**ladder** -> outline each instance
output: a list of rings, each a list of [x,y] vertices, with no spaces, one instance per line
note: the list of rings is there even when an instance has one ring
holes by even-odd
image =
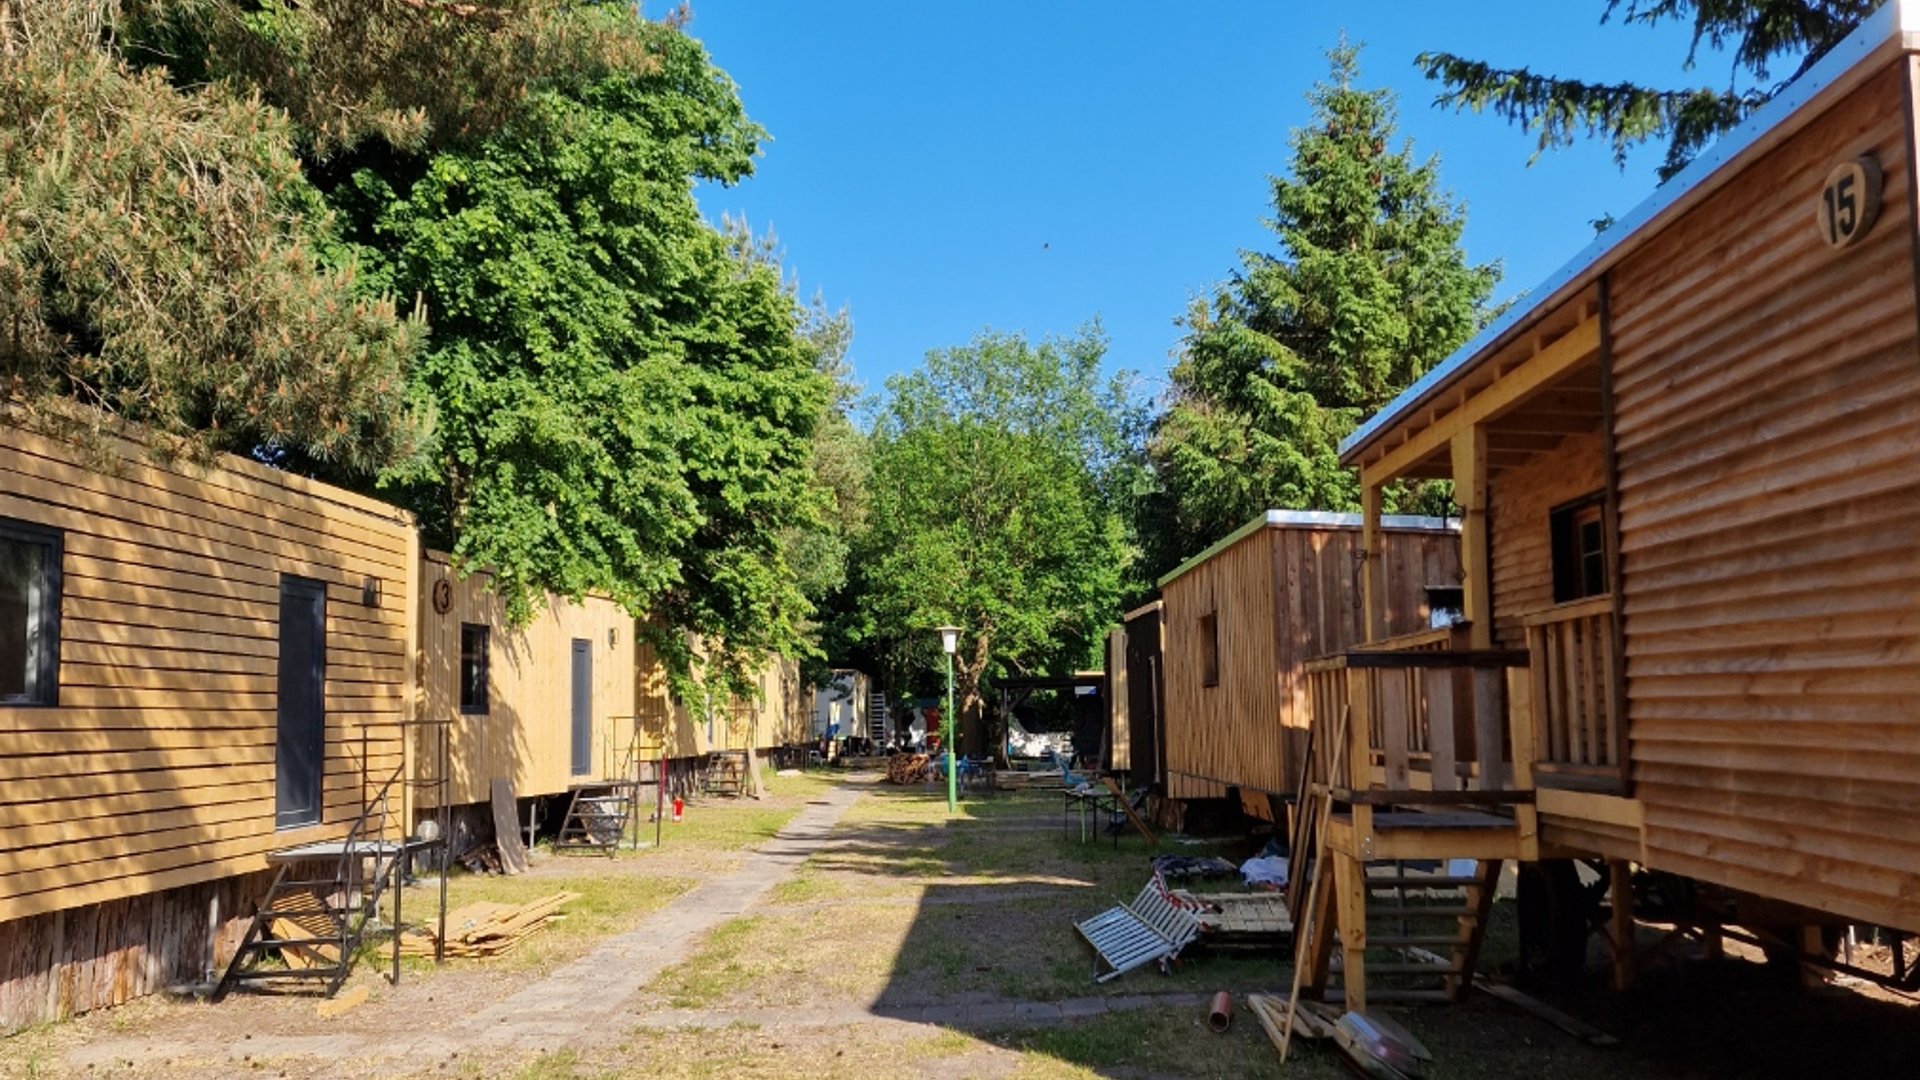
[[[869,695],[868,734],[876,744],[876,748],[883,748],[890,744],[889,731],[891,724],[886,698],[884,692],[874,692]]]
[[[377,927],[381,900],[390,889],[393,895],[394,975],[398,974],[398,929],[401,917],[400,870],[416,851],[442,843],[438,840],[386,841],[374,833],[375,823],[386,821],[389,792],[402,781],[405,765],[400,766],[368,801],[344,838],[281,849],[265,856],[276,873],[240,944],[211,996],[216,1003],[236,987],[270,984],[319,992],[330,998],[347,979],[366,935]],[[283,966],[264,963],[277,953]]]

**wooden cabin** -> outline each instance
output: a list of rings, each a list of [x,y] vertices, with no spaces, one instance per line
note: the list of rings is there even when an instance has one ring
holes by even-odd
[[[252,903],[264,892],[268,852],[344,836],[381,784],[404,769],[411,699],[417,540],[410,515],[377,501],[229,456],[210,469],[158,462],[131,442],[108,445],[111,467],[99,472],[80,449],[0,425],[0,804],[0,1032],[141,996],[176,982],[198,980],[225,962]]]
[[[710,754],[751,749],[764,752],[810,743],[814,709],[813,687],[802,677],[797,661],[771,656],[756,676],[752,693],[707,703],[682,701],[671,692],[664,666],[651,646],[641,643],[637,655],[637,711],[641,745],[671,761],[701,758]]]
[[[1360,515],[1274,510],[1247,524],[1162,578],[1159,617],[1163,636],[1164,753],[1166,793],[1173,799],[1221,798],[1237,791],[1247,812],[1271,819],[1272,801],[1295,793],[1308,724],[1302,666],[1311,659],[1363,640],[1358,582]],[[1439,518],[1390,517],[1381,532],[1385,562],[1384,618],[1396,633],[1425,632],[1429,625],[1428,589],[1457,587],[1460,577],[1457,535],[1451,523]]]
[[[1107,767],[1125,773],[1134,786],[1159,785],[1164,792],[1165,774],[1163,747],[1162,602],[1156,599],[1124,615],[1121,623],[1110,632],[1107,644],[1110,719],[1109,738],[1111,753]]]
[[[422,716],[447,720],[447,803],[454,806],[486,802],[492,779],[507,779],[520,799],[559,795],[576,783],[632,776],[636,709],[636,640],[634,619],[609,598],[590,596],[578,603],[548,595],[530,624],[512,628],[485,572],[458,575],[445,553],[426,551],[419,570],[419,691]],[[424,773],[433,771],[431,735],[423,726],[415,742]],[[432,795],[423,791],[422,808],[435,804]]]
[[[1413,854],[1490,859],[1611,859],[1617,940],[1629,941],[1628,866],[1687,877],[1724,899],[1731,922],[1755,925],[1837,918],[1920,932],[1920,837],[1909,827],[1920,779],[1920,341],[1916,340],[1915,98],[1920,94],[1920,1],[1892,0],[1866,19],[1864,27],[1469,344],[1363,425],[1341,448],[1366,490],[1366,652],[1330,657],[1312,695],[1316,731],[1331,737],[1352,714],[1327,810],[1349,984],[1360,957],[1351,938],[1367,917],[1361,874],[1370,860]],[[1393,618],[1382,487],[1405,478],[1450,478],[1464,508],[1466,647],[1383,665],[1378,656],[1411,647]],[[1479,823],[1456,810],[1456,829],[1401,830],[1412,814],[1444,812],[1474,802]],[[1438,685],[1473,683],[1466,713]],[[1472,754],[1439,753],[1465,740]]]

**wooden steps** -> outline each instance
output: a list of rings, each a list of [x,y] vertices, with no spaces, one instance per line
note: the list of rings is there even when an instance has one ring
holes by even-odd
[[[633,822],[640,782],[635,780],[609,780],[573,785],[568,807],[560,830],[553,843],[555,853],[595,852],[612,858]]]

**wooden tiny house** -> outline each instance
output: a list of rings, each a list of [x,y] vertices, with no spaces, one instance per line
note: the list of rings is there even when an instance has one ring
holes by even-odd
[[[0,430],[0,763],[0,1030],[127,1000],[177,981],[199,979],[219,960],[208,926],[227,927],[262,891],[267,852],[340,837],[361,814],[370,791],[403,767],[411,701],[417,535],[408,514],[370,499],[228,456],[210,470],[158,463],[134,444],[110,445],[111,467],[101,472],[76,448],[11,427]]]
[[[1799,912],[1920,932],[1920,839],[1904,824],[1920,801],[1920,467],[1920,349],[1914,169],[1920,2],[1894,0],[1869,17],[1860,31],[1480,336],[1364,425],[1342,448],[1367,492],[1368,642],[1392,650],[1377,492],[1401,478],[1451,478],[1462,506],[1468,642],[1439,663],[1457,671],[1504,667],[1504,680],[1485,679],[1471,718],[1433,713],[1431,699],[1333,678],[1315,699],[1315,732],[1332,732],[1345,712],[1356,714],[1349,776],[1330,813],[1355,848],[1379,852],[1382,833],[1362,826],[1362,804],[1416,804],[1420,790],[1468,788],[1515,811],[1507,857],[1609,858],[1618,886],[1631,865],[1690,878],[1735,897],[1735,922]],[[1417,749],[1432,724],[1488,724],[1511,744],[1507,760],[1441,763]],[[1352,671],[1352,652],[1330,662]]]
[[[1282,797],[1294,792],[1307,725],[1302,664],[1362,639],[1358,579],[1361,518],[1357,515],[1271,510],[1162,578],[1161,590],[1164,763],[1167,794],[1174,799],[1218,798],[1237,788],[1247,809],[1263,817],[1271,814],[1267,796]],[[1459,585],[1457,538],[1448,522],[1434,518],[1389,518],[1385,532],[1391,603],[1386,613],[1388,625],[1404,633],[1428,628],[1427,589]]]
[[[422,557],[418,600],[420,700],[425,716],[448,718],[448,802],[453,806],[487,801],[491,779],[508,779],[519,798],[561,795],[577,782],[625,775],[636,713],[636,640],[634,619],[608,598],[590,596],[577,603],[549,595],[528,625],[514,628],[506,623],[503,601],[493,593],[486,573],[457,574],[444,553],[429,551]]]

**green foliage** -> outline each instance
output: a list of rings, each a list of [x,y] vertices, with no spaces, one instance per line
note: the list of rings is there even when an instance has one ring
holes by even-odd
[[[384,490],[419,513],[429,543],[449,547],[463,565],[488,567],[515,617],[527,618],[540,592],[604,592],[643,616],[670,666],[683,676],[701,661],[737,682],[764,651],[797,652],[808,606],[787,566],[782,532],[815,514],[807,463],[829,387],[800,328],[801,312],[775,266],[756,256],[750,236],[724,235],[701,220],[691,192],[694,179],[732,182],[747,174],[761,133],[744,115],[733,86],[683,33],[627,15],[627,30],[657,58],[645,71],[552,79],[493,137],[428,159],[367,153],[331,194],[352,217],[368,263],[392,289],[423,297],[434,324],[432,344],[412,373],[412,392],[437,410],[429,450],[417,467],[388,474]]]
[[[328,211],[303,174],[283,115],[215,85],[180,91],[155,72],[136,71],[113,43],[114,6],[77,0],[15,0],[0,6],[0,393],[31,421],[83,439],[114,419],[143,424],[160,451],[205,456],[217,450],[296,454],[362,474],[410,456],[415,432],[404,405],[404,366],[420,331],[370,290],[338,243]]]
[[[1167,400],[1150,439],[1150,453],[1161,489],[1143,503],[1141,532],[1154,572],[1164,571],[1269,508],[1353,510],[1358,504],[1357,481],[1337,460],[1337,443],[1364,419],[1464,342],[1488,317],[1487,301],[1498,279],[1498,265],[1470,265],[1459,246],[1465,211],[1440,189],[1437,159],[1416,160],[1409,144],[1394,149],[1395,107],[1390,91],[1357,89],[1358,49],[1343,45],[1330,52],[1332,76],[1308,93],[1315,119],[1293,133],[1291,174],[1271,180],[1278,254],[1250,253],[1225,285],[1191,305]],[[1394,497],[1397,509],[1430,508],[1417,493]]]
[[[1883,0],[1608,0],[1602,18],[1646,25],[1691,20],[1693,38],[1682,70],[1692,70],[1702,43],[1716,50],[1734,45],[1729,84],[1722,88],[1660,89],[1628,83],[1593,82],[1542,75],[1525,68],[1505,68],[1443,52],[1422,54],[1416,62],[1426,75],[1446,86],[1437,103],[1458,109],[1487,110],[1538,135],[1539,151],[1569,145],[1578,137],[1605,138],[1622,167],[1631,148],[1656,139],[1667,139],[1667,152],[1659,173],[1663,181],[1681,170],[1706,144],[1744,119],[1851,33]],[[1797,60],[1793,73],[1783,80],[1774,81],[1771,67],[1782,59]]]
[[[1132,409],[1120,381],[1103,379],[1099,367],[1106,343],[1095,329],[1071,338],[1032,345],[1018,335],[983,332],[968,346],[930,352],[922,369],[893,378],[873,435],[870,528],[860,548],[861,592],[883,649],[898,669],[931,668],[938,654],[931,628],[948,622],[964,628],[955,673],[965,716],[978,718],[980,684],[994,672],[1053,672],[1081,665],[1114,616],[1131,551],[1114,493],[1128,481],[1131,460],[1124,436]]]

